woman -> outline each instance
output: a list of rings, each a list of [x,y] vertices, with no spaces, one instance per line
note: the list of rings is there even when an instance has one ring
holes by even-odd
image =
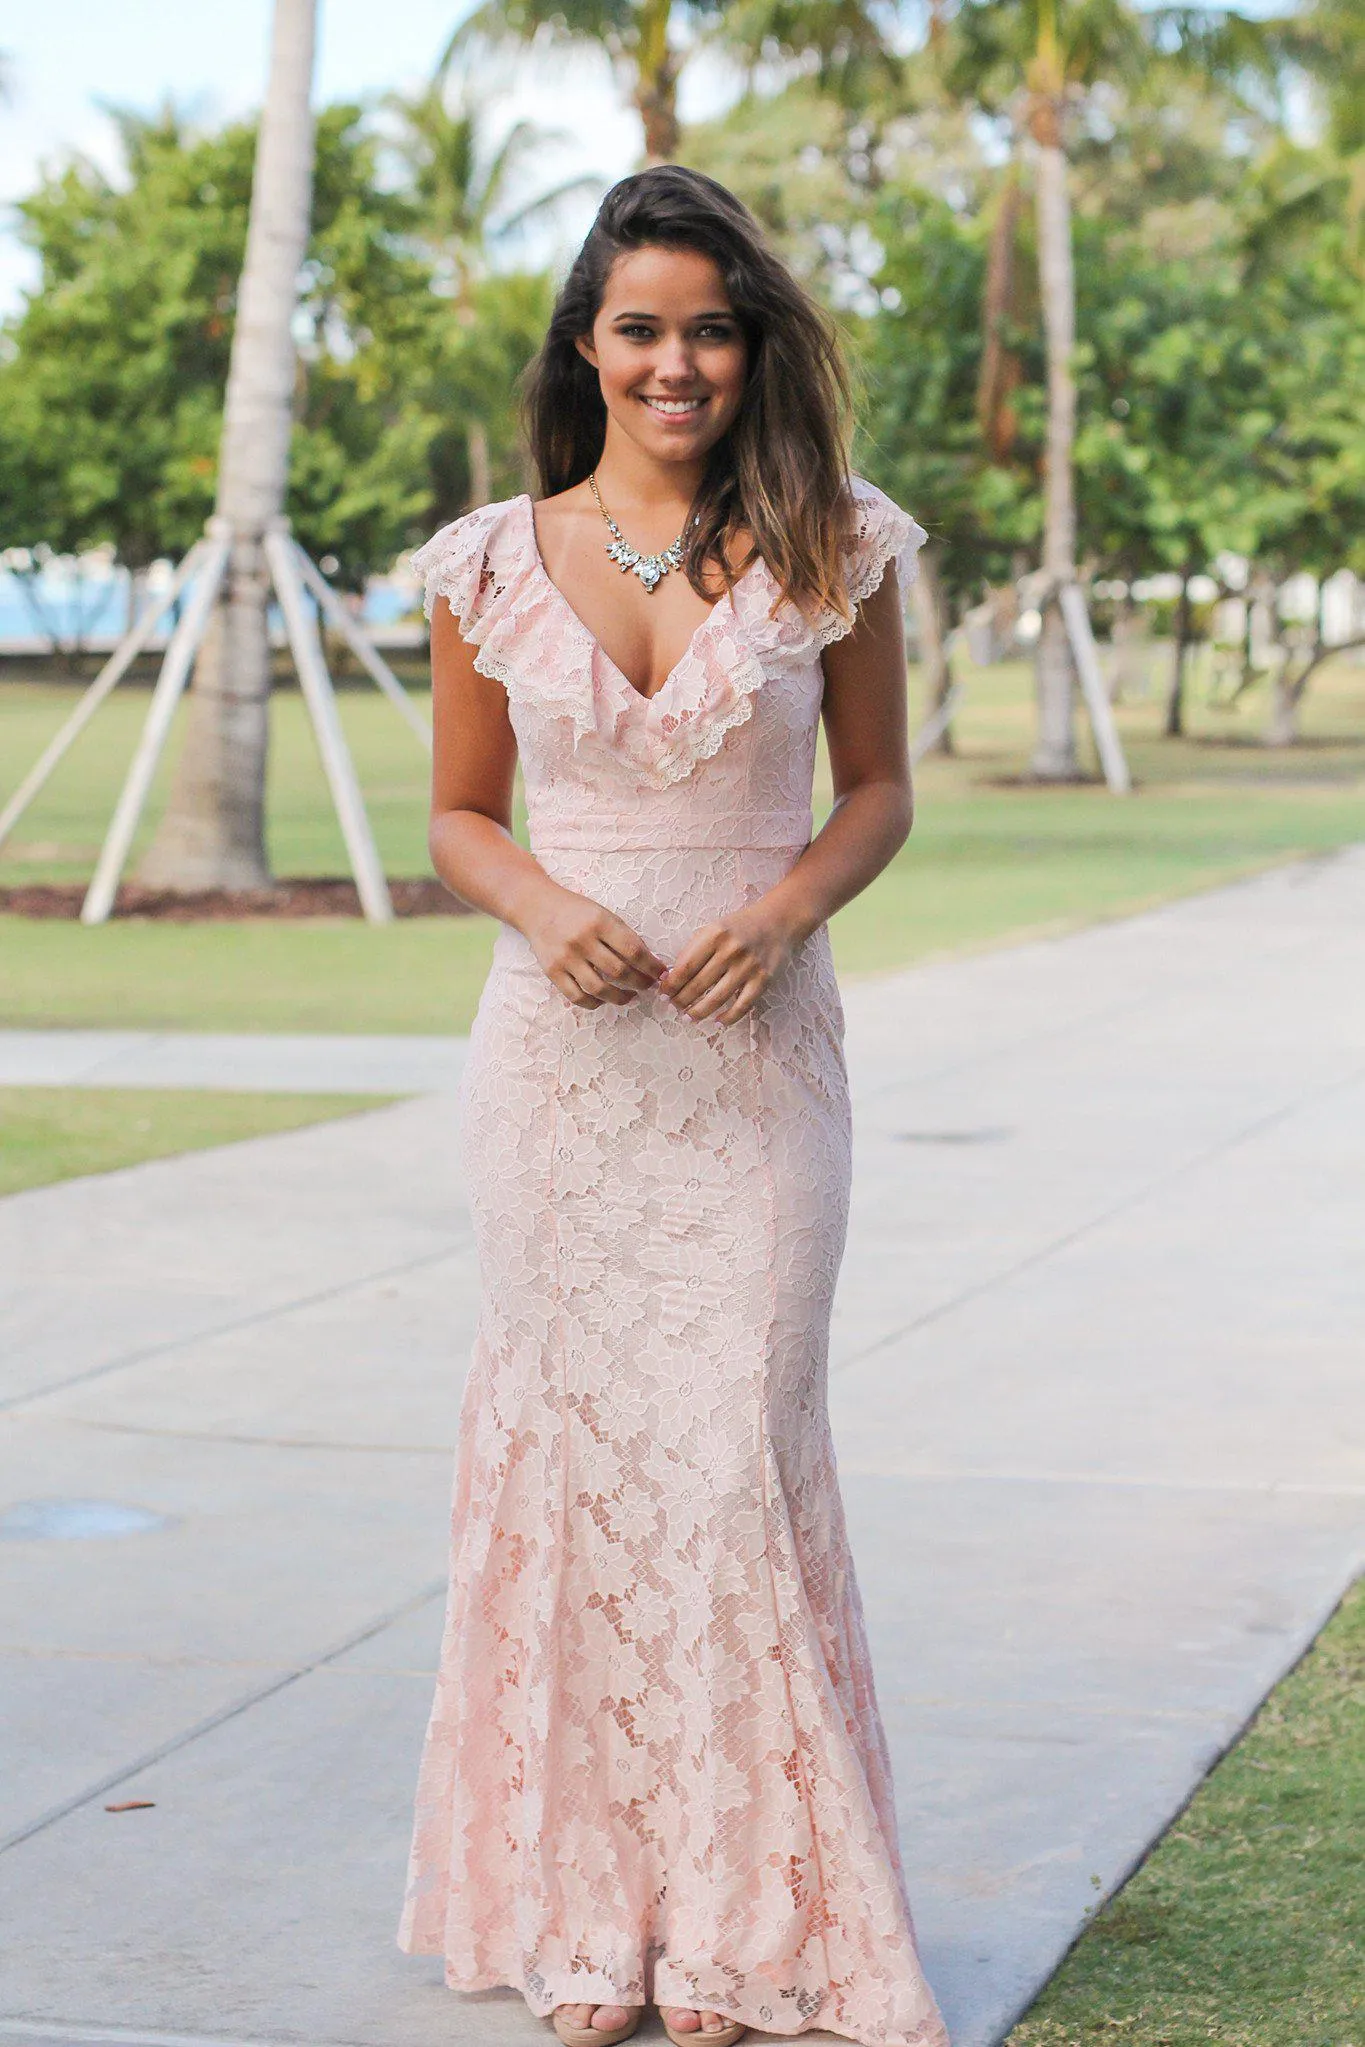
[[[469,513],[420,550],[432,627],[435,721],[432,860],[451,890],[502,920],[463,1078],[462,1153],[475,1222],[484,1301],[459,1427],[450,1608],[422,1769],[401,1946],[443,1956],[452,1987],[516,1986],[570,2047],[609,2047],[655,2002],[674,2042],[726,2047],[749,2026],[787,2036],[819,2026],[875,2047],[939,2047],[946,2035],[918,1965],[898,1854],[889,1770],[824,1406],[829,1313],[846,1226],[851,1121],[826,918],[875,878],[904,841],[911,821],[900,597],[923,531],[884,496],[846,473],[844,377],[829,323],[769,250],[749,212],[711,179],[667,165],[626,179],[609,193],[560,297],[527,390],[530,437],[542,491]],[[822,710],[837,794],[832,817],[811,840],[812,768]],[[516,758],[525,780],[531,851],[510,836]]]

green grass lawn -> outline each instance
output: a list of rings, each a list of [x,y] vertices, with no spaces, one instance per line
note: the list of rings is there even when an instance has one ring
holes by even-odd
[[[1304,1662],[1281,1683],[1242,1740],[1203,1783],[1191,1804],[1120,1894],[1104,1908],[1010,2039],[1007,2047],[1209,2047],[1361,2047],[1365,2025],[1365,1584],[1346,1599]]]
[[[386,1098],[122,1089],[0,1088],[0,1197],[30,1188],[279,1131],[291,1130],[379,1105]]]
[[[897,860],[831,927],[840,970],[858,974],[1112,916],[1231,878],[1278,859],[1330,850],[1365,833],[1365,668],[1342,659],[1313,686],[1301,749],[1273,754],[1256,743],[1266,708],[1254,692],[1233,716],[1195,701],[1189,740],[1161,741],[1155,698],[1120,709],[1139,792],[1123,801],[1092,785],[1050,790],[1010,783],[1026,766],[1031,714],[1028,671],[1019,663],[970,673],[956,758],[922,765],[916,830]],[[496,929],[489,919],[413,919],[379,930],[349,920],[185,926],[124,919],[92,932],[74,924],[0,918],[0,1024],[437,1032],[468,1028]],[[112,699],[0,856],[0,883],[87,878],[148,698],[142,689]],[[344,692],[343,707],[382,854],[392,874],[425,873],[426,759],[377,693]],[[297,694],[276,696],[270,780],[271,863],[280,874],[344,873],[344,854]],[[75,693],[58,685],[0,680],[0,757],[8,787],[65,715]],[[824,779],[817,789],[817,821],[830,792]]]

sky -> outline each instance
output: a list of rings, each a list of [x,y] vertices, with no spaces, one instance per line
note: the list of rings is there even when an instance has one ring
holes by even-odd
[[[209,123],[248,112],[261,102],[266,63],[271,0],[58,0],[58,4],[5,10],[0,19],[0,46],[9,60],[10,93],[0,112],[0,316],[12,309],[33,274],[31,260],[13,233],[9,204],[34,187],[42,165],[75,149],[109,166],[114,160],[109,124],[99,110],[101,100],[152,112],[169,94],[184,111]],[[466,8],[466,0],[320,0],[321,29],[316,94],[319,103],[418,85],[429,77],[444,42]],[[639,123],[621,105],[605,61],[560,57],[552,74],[493,83],[491,111],[494,129],[521,115],[574,133],[546,164],[546,183],[586,170],[610,180],[633,167],[639,151]]]

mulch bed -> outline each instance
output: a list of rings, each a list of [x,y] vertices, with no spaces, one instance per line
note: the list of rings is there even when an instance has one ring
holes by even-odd
[[[355,883],[339,878],[287,877],[265,890],[216,890],[185,895],[129,883],[120,886],[113,915],[120,918],[140,918],[179,923],[362,916]],[[32,884],[0,888],[0,913],[38,919],[77,920],[86,891],[85,884]],[[389,892],[398,918],[471,914],[468,906],[450,894],[436,878],[390,879]]]

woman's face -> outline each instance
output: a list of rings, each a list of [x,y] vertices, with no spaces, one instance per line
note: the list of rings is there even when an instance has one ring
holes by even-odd
[[[660,462],[698,462],[727,431],[741,404],[747,365],[747,346],[715,262],[697,251],[646,246],[619,257],[610,274],[603,302],[589,335],[578,340],[579,350],[598,370],[609,419],[644,452]]]

